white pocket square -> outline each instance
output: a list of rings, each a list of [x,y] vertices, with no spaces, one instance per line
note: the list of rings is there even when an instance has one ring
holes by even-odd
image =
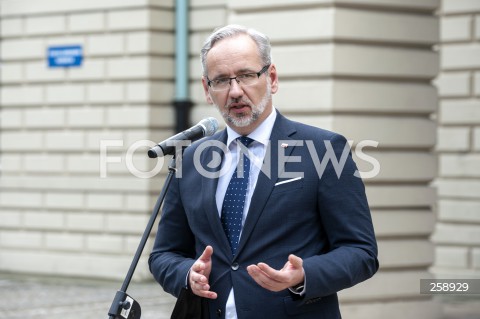
[[[275,186],[278,186],[279,185],[288,183],[302,179],[304,177],[298,177],[294,178],[282,181],[276,183]]]

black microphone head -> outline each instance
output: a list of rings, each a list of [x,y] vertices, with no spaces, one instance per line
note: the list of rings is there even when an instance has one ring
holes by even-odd
[[[200,121],[198,124],[163,141],[149,150],[147,155],[151,158],[162,157],[166,155],[172,155],[176,149],[175,141],[188,141],[186,140],[194,141],[206,136],[210,136],[214,134],[218,128],[218,121],[214,117],[210,117]]]
[[[148,149],[148,153],[147,153],[149,158],[156,158],[158,157],[158,153],[155,151],[156,147],[153,148],[152,147],[149,151]]]
[[[213,117],[209,117],[209,118],[204,119],[199,122],[198,125],[201,125],[204,129],[205,136],[210,136],[214,134],[217,131],[218,127],[218,123],[217,119]]]

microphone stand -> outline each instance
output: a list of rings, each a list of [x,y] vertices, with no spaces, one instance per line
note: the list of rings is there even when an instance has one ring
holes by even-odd
[[[126,292],[147,241],[156,220],[160,211],[160,209],[173,177],[176,171],[176,160],[174,155],[171,160],[168,168],[169,172],[161,192],[154,207],[153,211],[142,237],[131,264],[120,290],[116,293],[108,313],[110,319],[140,319],[141,315],[141,308],[138,302],[128,295]]]

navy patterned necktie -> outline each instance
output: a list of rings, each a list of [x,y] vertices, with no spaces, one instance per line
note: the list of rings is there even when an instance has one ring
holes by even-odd
[[[221,222],[230,244],[232,253],[234,256],[240,239],[240,235],[242,227],[242,221],[249,179],[250,167],[250,160],[244,153],[238,153],[243,155],[243,174],[239,173],[238,169],[241,163],[240,160],[232,176],[226,191],[223,203],[221,215]],[[248,137],[242,136],[237,139],[237,143],[241,143],[247,147],[255,140]]]

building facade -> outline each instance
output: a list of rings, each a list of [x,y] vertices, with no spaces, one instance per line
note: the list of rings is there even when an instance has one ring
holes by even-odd
[[[191,125],[208,116],[220,117],[212,106],[206,104],[200,82],[201,72],[199,53],[203,40],[216,27],[233,22],[256,28],[270,36],[280,82],[279,92],[274,97],[274,104],[280,112],[293,119],[342,133],[351,140],[360,171],[367,173],[365,182],[379,246],[380,271],[370,280],[340,293],[344,318],[439,318],[439,308],[429,295],[419,295],[419,279],[453,275],[478,275],[480,271],[480,107],[480,2],[473,0],[274,0],[191,0],[189,4],[189,95],[194,104],[191,116]],[[147,159],[145,141],[160,141],[174,133],[175,111],[172,105],[175,95],[175,1],[171,0],[2,0],[1,4],[0,145],[0,272],[120,279],[124,277],[162,185],[167,164]],[[81,67],[47,67],[48,48],[79,45],[84,52]],[[151,245],[149,241],[135,274],[135,280],[151,279],[146,262]],[[379,162],[380,170],[374,175],[371,158]],[[147,176],[158,167],[163,167],[154,177]]]
[[[436,146],[439,162],[438,178],[436,182],[438,193],[436,230],[432,238],[435,245],[436,262],[432,271],[439,276],[451,278],[480,278],[480,127],[480,1],[444,1],[440,12],[441,22],[441,41],[439,45],[441,57],[441,73],[436,81],[440,99],[438,115],[438,137]]]

